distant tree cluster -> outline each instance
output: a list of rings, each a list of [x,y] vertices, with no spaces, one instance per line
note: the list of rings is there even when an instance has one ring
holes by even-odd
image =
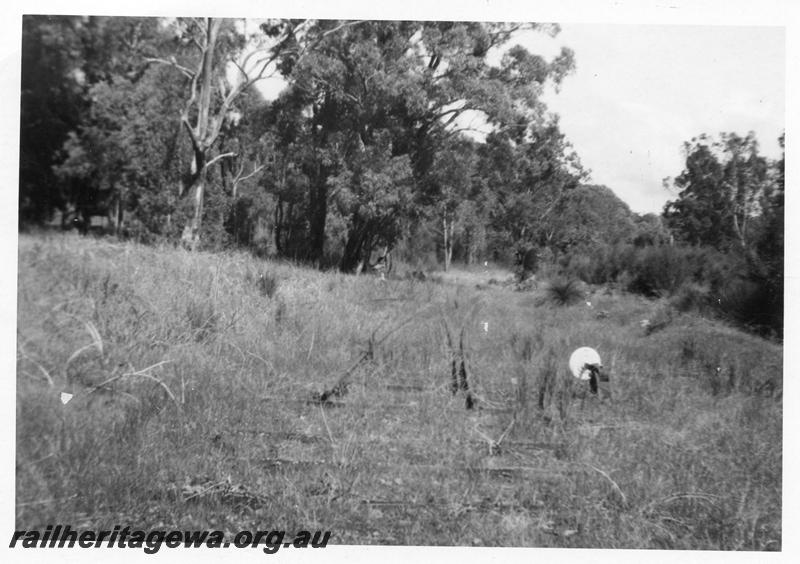
[[[722,133],[716,140],[704,135],[685,143],[686,164],[684,170],[674,181],[674,186],[679,190],[677,199],[666,204],[663,215],[667,225],[679,240],[694,247],[710,248],[737,265],[726,278],[725,283],[712,288],[720,302],[729,301],[731,313],[738,321],[782,334],[783,323],[784,229],[784,183],[785,155],[774,162],[760,155],[756,136],[752,132],[742,137],[734,133]],[[784,136],[780,135],[779,144],[784,148]]]

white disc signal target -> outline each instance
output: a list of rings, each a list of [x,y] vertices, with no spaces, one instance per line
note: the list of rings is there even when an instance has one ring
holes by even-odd
[[[589,367],[602,367],[602,363],[598,352],[592,348],[588,347],[582,347],[575,350],[570,357],[569,362],[570,370],[574,377],[581,380],[589,380],[591,376],[591,372]]]

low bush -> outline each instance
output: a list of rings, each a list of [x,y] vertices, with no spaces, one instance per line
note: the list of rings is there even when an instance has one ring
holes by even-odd
[[[546,301],[557,306],[564,306],[573,304],[581,300],[583,296],[580,286],[580,282],[574,278],[555,278],[549,282],[546,288]]]
[[[783,318],[782,285],[777,280],[778,272],[768,276],[756,257],[746,257],[732,252],[724,253],[708,247],[693,247],[662,245],[641,247],[628,244],[616,245],[602,245],[561,256],[557,263],[543,266],[555,270],[555,275],[567,279],[578,279],[591,284],[604,284],[630,292],[654,298],[669,298],[670,305],[680,312],[695,311],[716,316],[739,326],[764,335],[782,336]]]
[[[706,312],[711,305],[711,293],[707,286],[693,282],[683,283],[670,300],[670,305],[677,310],[682,312],[695,311]]]
[[[731,322],[750,329],[760,333],[776,332],[780,335],[783,323],[782,311],[777,311],[773,306],[773,300],[766,285],[757,280],[737,278],[732,280],[723,288],[717,301],[717,310],[722,317]]]

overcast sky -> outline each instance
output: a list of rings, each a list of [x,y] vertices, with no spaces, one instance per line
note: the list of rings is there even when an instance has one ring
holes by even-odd
[[[783,28],[774,27],[565,24],[556,39],[528,38],[522,43],[543,54],[553,53],[563,45],[575,50],[576,72],[564,80],[560,92],[547,92],[547,105],[561,116],[562,129],[573,144],[585,167],[592,170],[592,181],[609,186],[637,212],[660,212],[666,200],[675,196],[662,187],[662,178],[678,176],[683,166],[682,143],[702,133],[716,134],[731,131],[744,135],[751,130],[755,132],[764,154],[774,158],[781,155],[777,139],[785,127],[785,34]]]

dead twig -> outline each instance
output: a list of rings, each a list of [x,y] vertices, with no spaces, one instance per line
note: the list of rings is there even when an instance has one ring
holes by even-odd
[[[21,507],[26,506],[43,504],[70,500],[76,498],[79,494],[72,494],[74,495],[61,498],[52,498],[43,500],[39,500],[26,502],[21,502],[16,504],[17,507]]]
[[[423,309],[409,316],[390,329],[381,338],[375,338],[381,325],[373,331],[368,341],[367,350],[362,352],[354,363],[347,368],[337,379],[335,385],[329,389],[319,393],[315,393],[311,399],[311,403],[328,405],[330,402],[330,397],[340,397],[346,394],[349,383],[350,376],[362,365],[373,360],[376,347],[383,343],[393,334],[421,315],[429,307]]]
[[[69,365],[74,360],[83,352],[92,348],[96,348],[102,357],[103,353],[103,342],[98,330],[91,321],[85,321],[84,325],[90,335],[92,342],[78,349],[70,355],[65,364],[65,366]]]
[[[149,371],[167,363],[174,362],[171,360],[164,360],[140,370],[121,374],[111,377],[97,385],[86,393],[87,396],[111,383],[124,377],[133,376],[140,376],[151,380],[157,383],[162,387],[173,402],[178,406],[180,405],[176,397],[167,385],[161,380],[150,374]]]
[[[627,497],[615,481],[610,477],[608,473],[590,464],[585,463],[586,466],[597,472],[605,478],[611,484],[613,489],[619,496],[621,500],[623,507],[628,505]]]
[[[19,349],[20,353],[24,359],[30,362],[35,365],[44,376],[48,383],[51,388],[54,387],[54,383],[53,379],[48,372],[42,365],[32,358],[25,352],[24,348],[20,345]]]

